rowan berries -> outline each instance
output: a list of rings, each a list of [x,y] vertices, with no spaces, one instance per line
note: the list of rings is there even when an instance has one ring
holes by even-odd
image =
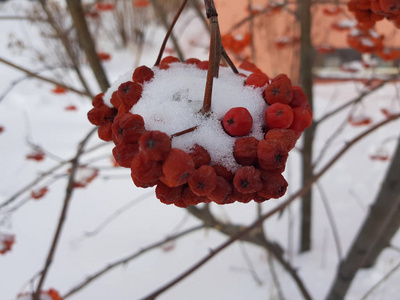
[[[261,189],[262,185],[261,180],[261,172],[253,166],[245,166],[240,168],[239,168],[236,173],[233,180],[233,183],[235,187],[239,192],[244,194],[257,192],[257,191]]]
[[[227,202],[230,195],[232,191],[232,187],[227,180],[220,176],[218,176],[217,179],[217,183],[215,189],[205,197],[209,198],[208,199],[218,204],[225,204],[230,203],[232,202]]]
[[[302,132],[312,124],[312,113],[310,110],[301,108],[302,107],[298,107],[293,109],[293,121],[290,127],[288,128],[293,130],[296,132]]]
[[[166,70],[170,68],[170,64],[179,62],[179,59],[175,57],[171,56],[167,56],[161,60],[160,65],[158,67],[163,70]]]
[[[209,165],[211,162],[211,158],[207,150],[203,147],[197,144],[195,144],[191,149],[190,147],[188,154],[190,155],[194,162],[195,166],[195,168],[198,168],[203,165]]]
[[[256,138],[252,137],[243,137],[245,138],[240,138],[236,140],[234,145],[233,152],[234,157],[237,162],[242,165],[253,165],[257,163],[257,147],[259,142]]]
[[[283,146],[270,141],[271,140],[261,140],[258,145],[258,157],[259,165],[264,169],[278,172],[282,173],[285,169],[286,162],[288,157],[288,151],[286,151],[286,147]]]
[[[112,126],[112,132],[114,135],[114,139],[117,143],[121,142],[128,143],[134,143],[138,142],[140,137],[145,131],[144,121],[142,117],[137,114],[126,113],[116,117]]]
[[[258,191],[258,195],[259,195],[266,198],[277,198],[275,199],[282,197],[285,193],[287,189],[288,184],[284,177],[280,173],[271,171],[264,171],[264,169],[261,173],[262,188]]]
[[[195,170],[188,180],[189,187],[191,188],[192,192],[198,196],[205,196],[212,192],[215,188],[217,184],[217,175],[213,167],[204,165],[199,168]]]
[[[164,183],[170,187],[175,187],[183,184],[187,182],[189,177],[194,171],[194,163],[191,157],[186,153],[182,150],[177,148],[172,148],[165,160],[162,166],[162,170],[164,175],[161,179]]]
[[[150,159],[158,161],[164,160],[167,155],[171,149],[171,141],[170,137],[166,134],[162,132],[158,131],[149,131],[140,136],[139,142],[141,149],[147,153]]]
[[[163,182],[159,181],[155,190],[156,196],[162,203],[167,204],[172,204],[180,198],[181,198],[183,191],[184,186],[182,185],[175,187],[170,187],[163,183]]]
[[[123,167],[130,168],[132,163],[133,158],[139,153],[139,144],[137,143],[133,143],[129,144],[125,143],[120,143],[114,147],[112,151],[115,160],[118,164],[119,166]]]
[[[253,119],[251,115],[247,109],[243,107],[236,107],[229,110],[225,115],[222,122],[224,128],[226,132],[232,136],[244,136],[250,133],[253,125]]]
[[[265,121],[268,127],[271,128],[279,128],[284,129],[290,127],[293,121],[293,113],[292,108],[288,105],[277,102],[271,105],[266,109],[265,114]]]
[[[135,155],[132,161],[131,168],[131,176],[133,181],[137,187],[151,187],[155,185],[163,174],[162,170],[162,166],[161,162],[155,161],[150,159],[146,153],[141,151],[136,155]]]
[[[136,68],[132,76],[132,80],[135,82],[141,83],[142,84],[145,82],[152,80],[154,76],[154,72],[149,68],[145,66],[141,66],[137,68]]]
[[[283,148],[288,152],[294,148],[297,141],[300,136],[300,134],[293,131],[294,130],[288,129],[270,129],[266,134],[264,138],[266,140],[270,142],[278,145]]]
[[[140,84],[136,82],[129,81],[124,83],[123,83],[119,86],[118,91],[118,95],[124,105],[129,109],[138,102],[141,97],[143,89],[141,85]]]
[[[289,104],[292,99],[293,95],[292,87],[290,79],[288,79],[286,75],[282,74],[278,75],[278,76],[271,80],[271,82],[267,87],[265,91],[265,96],[267,103],[272,104],[277,103],[277,102],[285,104]]]
[[[269,83],[269,77],[263,73],[253,73],[249,75],[245,82],[245,86],[263,87],[267,84]]]
[[[232,181],[234,177],[234,173],[226,168],[226,167],[221,164],[215,164],[217,165],[213,165],[213,167],[217,175],[222,177],[228,181]]]
[[[190,59],[186,59],[185,62],[187,64],[196,65],[201,62],[199,59],[193,58],[188,58]]]

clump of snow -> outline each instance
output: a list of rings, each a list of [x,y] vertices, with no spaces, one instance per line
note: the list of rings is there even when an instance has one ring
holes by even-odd
[[[356,20],[352,19],[344,19],[342,20],[337,23],[339,27],[344,28],[352,28],[357,24]]]
[[[187,151],[197,143],[209,152],[213,164],[222,164],[234,172],[239,166],[233,156],[233,146],[237,137],[232,137],[225,132],[222,126],[221,121],[228,110],[234,107],[245,107],[253,117],[253,128],[249,135],[259,139],[263,138],[264,115],[267,105],[262,96],[263,89],[244,86],[244,77],[234,74],[229,67],[220,67],[219,78],[214,78],[211,112],[210,116],[205,116],[199,113],[204,99],[207,71],[199,69],[194,65],[179,63],[171,63],[169,69],[165,70],[153,67],[154,77],[151,81],[144,84],[142,96],[138,103],[132,107],[131,112],[140,115],[144,118],[146,130],[158,130],[172,135],[193,127],[197,127],[196,131],[172,138],[172,146]],[[112,94],[120,84],[130,80],[134,69],[119,78],[105,94],[104,100],[107,105],[112,106],[110,102]]]

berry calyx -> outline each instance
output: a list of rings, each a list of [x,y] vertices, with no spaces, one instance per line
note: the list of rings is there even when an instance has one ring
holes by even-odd
[[[225,115],[223,119],[223,126],[226,132],[232,136],[244,136],[250,133],[253,125],[253,119],[251,115],[247,109],[243,107],[236,107],[229,110]]]

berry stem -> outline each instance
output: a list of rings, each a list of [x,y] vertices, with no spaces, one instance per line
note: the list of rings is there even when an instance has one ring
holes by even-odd
[[[177,137],[191,132],[197,129],[198,127],[199,126],[195,126],[193,127],[192,127],[188,129],[175,133],[171,135],[171,138]]]
[[[188,1],[189,0],[184,0],[178,11],[173,20],[167,32],[160,49],[158,57],[155,63],[155,66],[158,66],[160,64],[166,45],[174,27]],[[157,5],[156,1],[152,1],[153,5]]]
[[[218,78],[219,74],[219,66],[223,50],[220,32],[218,21],[218,15],[213,0],[204,0],[206,12],[207,17],[210,23],[210,28],[211,32],[210,43],[209,64],[207,76],[206,86],[204,99],[202,108],[199,112],[203,114],[208,114],[211,109],[212,96],[213,82],[214,78]]]

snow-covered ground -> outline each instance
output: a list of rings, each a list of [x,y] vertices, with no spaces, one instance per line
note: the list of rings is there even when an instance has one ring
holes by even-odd
[[[85,188],[75,189],[57,252],[43,289],[55,288],[63,295],[90,275],[114,261],[120,259],[170,235],[198,225],[198,221],[183,209],[162,204],[155,198],[153,189],[140,189],[133,186],[128,169],[112,168],[111,155],[112,145],[106,145],[83,156],[82,162],[100,168],[100,175]],[[342,255],[345,255],[379,189],[390,161],[371,160],[369,156],[382,148],[392,155],[400,129],[400,122],[396,121],[380,129],[351,148],[319,182],[320,189],[314,187],[313,230],[313,250],[305,254],[298,254],[299,214],[299,202],[294,202],[280,217],[274,216],[263,225],[270,241],[277,241],[286,251],[286,257],[298,272],[314,299],[323,299],[333,279],[339,259],[320,191],[323,190],[334,217],[340,238]],[[26,79],[14,87],[0,102],[0,125],[6,129],[0,135],[0,204],[55,165],[74,156],[78,143],[93,127],[87,120],[86,115],[91,106],[89,101],[70,92],[60,95],[51,94],[52,85],[33,79]],[[13,204],[0,211],[0,231],[16,235],[16,241],[11,251],[0,257],[0,299],[11,300],[19,293],[29,291],[37,285],[28,281],[43,268],[64,199],[68,165],[56,170],[51,176],[19,196]],[[228,238],[214,230],[199,230],[161,248],[157,248],[101,277],[70,298],[80,300],[139,299],[177,276]],[[160,297],[160,299],[278,299],[267,254],[263,249],[246,243],[236,242],[197,271]],[[25,21],[0,20],[0,56],[32,70],[39,70],[42,66],[33,59],[33,52],[26,50],[18,53],[7,47],[10,35],[21,38],[29,46],[42,45],[37,29]],[[327,140],[345,122],[344,128],[326,151],[317,166],[317,171],[353,137],[365,130],[366,126],[352,127],[346,123],[349,109],[322,123],[317,132],[315,148],[317,156],[323,150]],[[317,120],[326,113],[357,96],[364,87],[359,81],[315,85],[315,116]],[[387,248],[374,268],[359,272],[346,299],[360,299],[369,288],[389,272],[400,260],[400,253]],[[390,108],[399,112],[398,84],[389,84],[369,96],[354,114],[372,118],[372,125],[384,119],[381,108]],[[210,205],[217,218],[237,224],[249,224],[257,217],[257,205],[236,203],[224,206]],[[132,52],[112,49],[111,45],[103,44],[104,49],[112,53],[112,60],[103,64],[112,82],[132,68],[135,58]],[[285,176],[289,183],[289,190],[282,199],[268,201],[262,204],[262,212],[269,211],[298,189],[300,164],[298,151],[294,150],[290,155]],[[387,300],[398,299],[400,272],[396,272],[368,298]],[[154,64],[164,30],[151,28],[151,38],[146,44],[139,64]],[[285,299],[302,299],[292,279],[278,263],[273,261]],[[16,80],[26,75],[0,63],[0,96]],[[185,31],[182,40],[193,38],[206,39],[193,15],[186,14],[177,30],[181,32],[189,21],[193,20]],[[25,156],[33,151],[31,143],[40,146],[47,154],[43,161],[26,160]],[[183,47],[188,57],[207,58],[207,53],[202,49],[191,47],[189,43]],[[30,192],[48,186],[49,192],[39,200],[30,200]],[[123,211],[120,215],[97,233],[90,235],[111,215],[118,210]],[[8,4],[0,4],[0,15],[22,13]],[[88,68],[82,68],[94,92],[98,89]],[[71,74],[63,71],[65,83],[76,83]],[[100,140],[95,136],[90,139],[88,148],[101,144]],[[65,106],[75,105],[78,111],[66,111]],[[399,233],[391,243],[400,247]],[[25,7],[29,2],[14,1]],[[19,207],[13,212],[6,212],[12,207]],[[48,71],[40,74],[47,76],[53,75]]]

